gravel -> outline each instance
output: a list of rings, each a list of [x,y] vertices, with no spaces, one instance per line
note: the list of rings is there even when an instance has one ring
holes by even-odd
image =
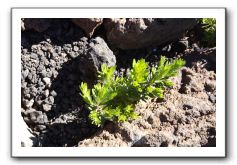
[[[22,116],[33,132],[40,140],[39,146],[51,146],[53,141],[54,146],[64,146],[67,141],[69,142],[71,146],[77,144],[78,140],[84,139],[86,135],[78,133],[82,130],[88,134],[87,136],[95,132],[97,128],[93,126],[86,120],[88,114],[81,106],[83,102],[79,94],[78,86],[80,82],[79,57],[82,53],[85,53],[88,46],[88,39],[84,36],[82,30],[67,20],[59,20],[55,20],[55,24],[51,24],[49,28],[43,32],[39,33],[30,32],[26,30],[22,32],[21,69],[22,70],[21,77],[22,105]],[[68,29],[70,29],[71,33],[67,33]],[[62,133],[65,131],[69,133],[66,134]],[[49,38],[43,38],[47,35]],[[68,123],[72,123],[69,125],[65,125]]]

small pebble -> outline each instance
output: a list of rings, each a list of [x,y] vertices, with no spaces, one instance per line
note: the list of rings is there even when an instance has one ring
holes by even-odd
[[[22,72],[22,78],[24,79],[28,76],[29,72],[29,70],[27,69],[23,71]]]
[[[80,54],[77,52],[70,52],[69,54],[71,58],[75,58]]]
[[[46,77],[42,79],[44,80],[42,81],[44,81],[46,85],[50,84],[51,82],[50,78]]]
[[[46,129],[46,126],[44,125],[37,125],[36,128],[37,130],[42,131]]]
[[[74,51],[78,51],[80,49],[76,46],[74,46],[73,49]]]
[[[44,96],[47,97],[49,96],[49,90],[47,88],[44,92]]]
[[[67,55],[66,53],[61,53],[61,55],[64,59]]]
[[[43,106],[43,110],[46,112],[50,111],[52,106],[48,104],[44,104]]]
[[[29,93],[25,95],[25,98],[30,99],[31,97],[31,95]]]
[[[49,104],[53,104],[54,102],[54,97],[53,96],[49,96],[48,101],[49,99]]]
[[[58,95],[57,94],[53,89],[50,93],[50,95],[54,97]]]
[[[28,108],[32,107],[34,103],[34,100],[32,98],[30,101],[26,101],[25,107],[26,106]]]
[[[34,59],[38,59],[38,55],[34,53],[31,53],[31,58]]]

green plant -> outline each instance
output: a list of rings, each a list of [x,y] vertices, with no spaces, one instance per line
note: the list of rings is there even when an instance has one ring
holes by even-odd
[[[134,111],[135,103],[141,99],[145,99],[149,97],[154,97],[163,98],[165,88],[173,86],[173,83],[168,79],[171,77],[176,75],[178,70],[186,63],[183,60],[179,59],[168,61],[163,55],[160,60],[158,65],[150,68],[147,62],[143,59],[136,61],[134,58],[130,72],[126,75],[118,76],[114,76],[114,74],[116,67],[109,67],[108,68],[106,64],[102,64],[101,69],[98,73],[98,83],[94,85],[92,89],[89,89],[87,83],[82,82],[80,86],[81,94],[90,112],[89,117],[94,125],[102,126],[106,120],[117,122],[122,122],[138,118],[138,114]]]
[[[204,45],[209,46],[215,46],[216,44],[216,19],[214,18],[203,18],[201,22],[204,25],[203,30],[204,30],[203,33],[202,41]]]

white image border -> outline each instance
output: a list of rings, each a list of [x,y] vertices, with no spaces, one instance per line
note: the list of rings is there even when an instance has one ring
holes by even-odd
[[[226,132],[225,127],[226,123],[225,119],[226,111],[226,94],[225,90],[226,74],[226,53],[225,49],[226,45],[225,40],[225,29],[226,23],[225,16],[226,8],[12,8],[12,88],[12,145],[12,157],[226,157]],[[217,38],[216,45],[216,76],[216,138],[216,147],[140,147],[61,147],[21,147],[20,137],[21,129],[18,123],[21,123],[22,118],[21,115],[21,46],[21,18],[216,18],[216,25],[217,29],[216,38]]]

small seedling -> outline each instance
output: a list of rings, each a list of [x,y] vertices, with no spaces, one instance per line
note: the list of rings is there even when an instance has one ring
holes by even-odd
[[[157,66],[149,67],[148,63],[143,59],[137,61],[134,59],[132,64],[132,68],[128,74],[120,76],[113,76],[117,66],[109,67],[105,64],[102,64],[101,69],[98,73],[98,83],[94,85],[92,89],[89,89],[87,83],[83,82],[81,83],[80,88],[81,93],[80,94],[85,102],[87,107],[90,112],[89,117],[93,124],[99,126],[103,126],[104,122],[107,120],[114,122],[123,122],[134,119],[138,119],[138,114],[134,111],[135,105],[138,101],[142,99],[144,100],[150,97],[164,98],[164,90],[168,87],[172,87],[173,83],[169,79],[177,74],[179,69],[186,63],[181,59],[172,60],[168,61],[165,57],[162,56]]]

